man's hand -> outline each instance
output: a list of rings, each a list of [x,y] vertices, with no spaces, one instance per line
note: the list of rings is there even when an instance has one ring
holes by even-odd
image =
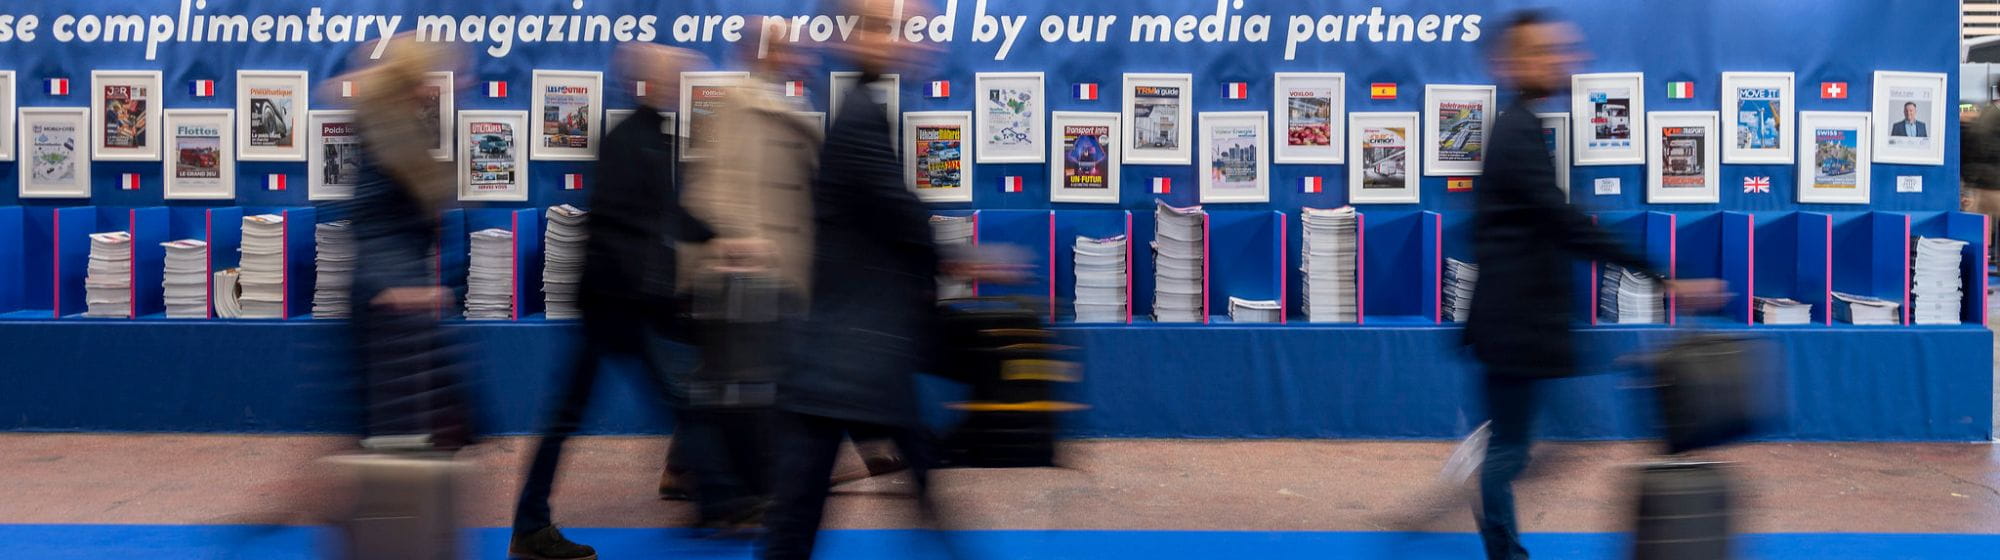
[[[404,286],[385,289],[369,302],[376,307],[404,313],[412,313],[432,311],[440,309],[447,298],[447,293],[443,287],[433,286]]]
[[[1728,290],[1728,282],[1717,279],[1666,280],[1666,286],[1676,297],[1676,305],[1681,308],[1696,311],[1718,308],[1727,303],[1732,295]]]

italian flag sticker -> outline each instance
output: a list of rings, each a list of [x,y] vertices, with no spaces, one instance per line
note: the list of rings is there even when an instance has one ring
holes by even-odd
[[[1694,96],[1693,89],[1693,83],[1689,81],[1668,82],[1668,97],[1671,99],[1690,99]]]

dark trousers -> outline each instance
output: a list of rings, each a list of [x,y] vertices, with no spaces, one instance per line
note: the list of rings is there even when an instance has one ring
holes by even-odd
[[[529,534],[553,524],[549,503],[563,447],[567,439],[576,433],[588,407],[604,360],[621,357],[636,359],[645,366],[639,377],[648,395],[660,397],[662,410],[666,408],[667,387],[656,354],[645,351],[646,337],[652,331],[638,321],[622,326],[600,328],[586,327],[567,377],[558,394],[557,406],[546,430],[535,451],[517,504],[513,529],[516,534]],[[670,447],[668,459],[675,459],[679,453]]]
[[[1485,380],[1485,400],[1490,422],[1490,434],[1480,474],[1480,505],[1476,518],[1488,560],[1526,560],[1529,556],[1520,539],[1512,486],[1528,466],[1532,441],[1531,426],[1539,380],[1534,379],[1487,376]]]
[[[929,438],[916,429],[883,426],[780,411],[777,415],[780,454],[774,476],[775,495],[772,509],[767,513],[762,558],[766,560],[806,560],[811,558],[830,489],[830,479],[841,441],[851,434],[888,434],[904,458],[915,485],[920,513],[926,523],[934,521],[936,516],[928,485],[928,468],[932,463]]]

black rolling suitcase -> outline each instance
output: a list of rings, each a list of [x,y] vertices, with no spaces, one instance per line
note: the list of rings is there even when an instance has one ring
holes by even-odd
[[[1767,343],[1747,336],[1715,333],[1685,333],[1645,361],[1653,382],[1658,406],[1657,411],[1668,454],[1674,456],[1739,441],[1754,434],[1760,414],[1756,396],[1761,375],[1772,367]],[[1639,475],[1637,509],[1634,528],[1633,558],[1637,560],[1722,560],[1734,557],[1730,476],[1726,464],[1669,459],[1643,466]]]
[[[1687,462],[1661,462],[1642,467],[1640,474],[1638,508],[1633,539],[1633,560],[1724,560],[1733,557],[1733,539],[1731,489],[1726,466],[1719,463]]]
[[[700,350],[700,362],[682,382],[685,424],[676,436],[688,438],[682,448],[690,457],[703,520],[716,521],[740,514],[770,493],[767,470],[774,460],[771,439],[771,407],[775,400],[775,383],[791,354],[786,346],[790,329],[781,282],[767,274],[732,273],[699,283],[690,300],[688,340]]]
[[[969,400],[949,405],[966,416],[943,440],[941,466],[998,468],[1055,466],[1060,413],[1082,409],[1081,405],[1060,400],[1063,388],[1078,381],[1080,368],[1071,355],[1075,348],[1056,343],[1056,334],[1047,328],[1039,301],[1019,298],[976,298],[941,301],[941,357],[937,373],[970,386]]]

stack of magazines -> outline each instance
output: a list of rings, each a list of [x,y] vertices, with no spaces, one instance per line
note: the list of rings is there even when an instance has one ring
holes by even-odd
[[[1275,300],[1250,300],[1232,296],[1229,300],[1229,316],[1231,321],[1237,323],[1275,323],[1280,322],[1282,315],[1281,305]]]
[[[285,266],[284,241],[285,222],[281,215],[265,214],[243,217],[240,269],[237,280],[240,287],[239,301],[242,318],[258,319],[267,318],[283,318]]]
[[[1470,307],[1478,276],[1478,265],[1447,257],[1443,273],[1442,304],[1445,317],[1448,321],[1464,323],[1470,315]]]
[[[973,247],[975,231],[974,217],[968,216],[951,216],[933,215],[930,219],[935,244],[941,253],[950,254],[961,254]],[[938,282],[938,298],[945,299],[968,298],[974,295],[973,284],[969,281],[956,280],[940,276]]]
[[[1960,310],[1963,298],[1963,281],[1960,269],[1966,242],[1952,239],[1920,237],[1913,242],[1912,295],[1911,310],[1913,323],[1925,325],[1960,323]]]
[[[163,283],[163,295],[165,307],[165,316],[171,318],[208,318],[208,267],[207,242],[195,239],[183,239],[160,244],[165,248]]]
[[[356,252],[349,221],[342,220],[317,224],[315,228],[316,266],[317,272],[313,302],[312,317],[316,319],[344,319],[350,316],[350,295],[352,283],[352,275],[356,265]]]
[[[1358,295],[1359,214],[1352,206],[1335,209],[1304,208],[1301,212],[1303,239],[1301,250],[1301,268],[1304,291],[1302,302],[1308,322],[1337,323],[1352,323],[1358,320]]]
[[[513,232],[505,229],[491,228],[474,232],[470,237],[469,266],[464,314],[467,320],[498,319],[511,319],[513,312],[512,290],[514,285]]]
[[[1606,263],[1603,267],[1599,289],[1599,318],[1602,322],[1616,324],[1656,324],[1667,322],[1663,293],[1660,283],[1652,276],[1614,264]]]
[[[1205,294],[1205,211],[1199,206],[1179,208],[1156,201],[1156,237],[1152,244],[1156,266],[1155,295],[1153,318],[1158,322],[1203,322]]]
[[[1900,303],[1877,298],[1840,292],[1832,292],[1833,299],[1833,314],[1836,321],[1857,325],[1893,325],[1900,324]]]
[[[225,319],[234,319],[242,317],[240,298],[241,294],[240,283],[240,270],[236,268],[215,271],[212,276],[213,304],[216,316]]]
[[[1810,316],[1812,305],[1787,298],[1765,297],[1756,297],[1755,302],[1755,308],[1756,322],[1761,324],[1784,325],[1797,325],[1810,323]]]
[[[85,284],[86,309],[82,316],[105,318],[126,318],[132,316],[132,290],[133,286],[132,267],[133,248],[131,235],[126,231],[91,234],[89,262]]]
[[[1127,262],[1128,240],[1124,235],[1106,238],[1090,238],[1079,236],[1074,241],[1075,298],[1074,302],[1076,321],[1082,323],[1121,323],[1127,320],[1128,285]]]
[[[547,319],[575,319],[581,317],[577,305],[578,288],[582,275],[588,233],[585,228],[588,213],[566,204],[549,208],[546,214],[548,224],[545,233],[545,263],[543,290],[545,294],[546,315]]]

